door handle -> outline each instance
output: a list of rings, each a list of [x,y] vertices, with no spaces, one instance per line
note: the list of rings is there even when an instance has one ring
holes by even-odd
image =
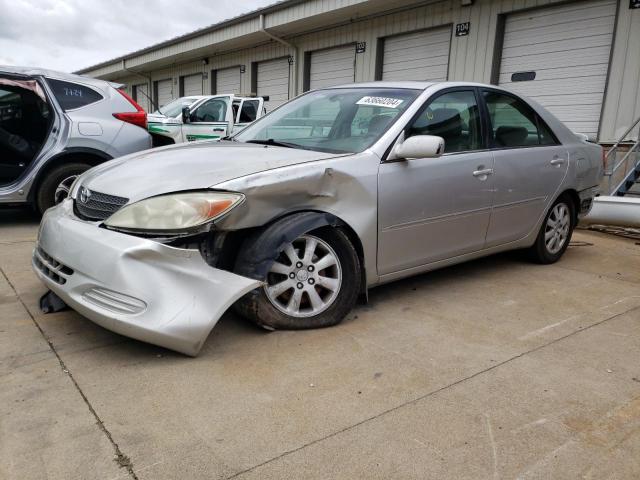
[[[224,129],[222,128],[214,128],[213,131],[216,132],[224,132]]]
[[[494,173],[494,170],[490,168],[488,169],[480,169],[473,172],[473,176],[476,177],[485,177]]]
[[[565,159],[561,158],[555,158],[550,161],[550,162],[551,165],[555,166],[559,166],[565,163]]]

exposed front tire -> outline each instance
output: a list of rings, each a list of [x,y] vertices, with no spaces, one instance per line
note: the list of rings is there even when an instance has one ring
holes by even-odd
[[[355,304],[360,290],[361,274],[358,256],[347,236],[339,228],[324,227],[298,237],[284,246],[280,252],[272,252],[278,256],[262,279],[264,286],[254,290],[237,302],[235,308],[243,316],[268,329],[306,329],[332,326],[341,322]],[[247,253],[259,251],[264,235],[249,240],[250,245],[244,245],[236,263],[236,272],[241,275],[256,277],[252,269],[252,259],[247,257]]]
[[[569,244],[575,225],[575,219],[574,204],[568,196],[564,195],[556,200],[549,210],[544,220],[535,243],[529,250],[530,258],[537,263],[546,264],[554,263],[559,260],[566,250]]]
[[[42,214],[49,208],[62,201],[68,196],[71,186],[77,177],[92,167],[88,164],[75,162],[61,165],[46,173],[46,176],[40,185],[36,195],[36,204],[38,211]]]

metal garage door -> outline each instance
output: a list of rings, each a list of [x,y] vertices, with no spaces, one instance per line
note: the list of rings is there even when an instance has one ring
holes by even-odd
[[[596,137],[606,82],[616,11],[616,0],[596,0],[508,15],[506,20],[499,83],[534,99],[546,107],[574,131]],[[524,72],[535,72],[535,79],[522,81],[514,80],[530,78],[533,74]]]
[[[183,76],[183,95],[186,96],[202,95],[203,91],[202,86],[202,77],[201,73],[196,75]]]
[[[166,80],[162,80],[157,82],[157,96],[158,106],[161,107],[165,105],[170,102],[173,98],[172,79],[168,79]]]
[[[269,96],[269,101],[264,103],[269,112],[270,111],[288,100],[289,94],[289,65],[287,57],[258,63],[257,68],[257,94],[260,96]]]
[[[144,110],[148,112],[150,103],[148,96],[148,88],[147,84],[140,84],[138,85],[134,85],[134,93],[135,91],[134,99]]]
[[[451,26],[384,38],[384,47],[382,71],[382,79],[392,81],[414,80],[431,81],[442,81],[447,80],[451,37]]]
[[[215,90],[216,94],[240,94],[240,67],[232,67],[234,68],[221,69],[216,71],[216,83]]]
[[[354,82],[355,68],[355,45],[346,46],[310,52],[310,81],[309,85],[311,89],[315,89]]]

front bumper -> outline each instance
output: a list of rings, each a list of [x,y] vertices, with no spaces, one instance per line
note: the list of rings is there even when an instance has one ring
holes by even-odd
[[[103,327],[126,336],[168,348],[192,356],[197,355],[208,335],[224,312],[241,296],[259,286],[261,282],[208,266],[199,251],[175,248],[149,240],[100,228],[96,224],[79,220],[72,214],[72,200],[67,200],[58,206],[48,210],[42,218],[32,264],[40,280],[74,310]]]

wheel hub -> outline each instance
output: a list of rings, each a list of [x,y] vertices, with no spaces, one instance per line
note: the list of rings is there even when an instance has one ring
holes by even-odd
[[[285,314],[295,317],[309,317],[317,315],[331,306],[335,300],[340,290],[342,278],[342,273],[340,263],[336,253],[327,242],[317,237],[309,235],[304,235],[287,245],[273,264],[267,276],[267,281],[264,288],[267,296],[272,305]]]

